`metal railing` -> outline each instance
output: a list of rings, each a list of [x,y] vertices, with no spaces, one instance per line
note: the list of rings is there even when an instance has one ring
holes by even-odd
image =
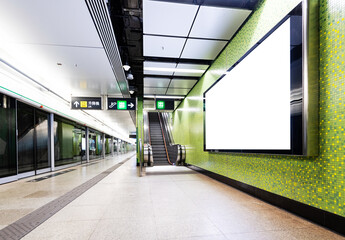
[[[149,166],[153,166],[153,159],[152,146],[149,144],[145,144],[144,147],[144,165]]]

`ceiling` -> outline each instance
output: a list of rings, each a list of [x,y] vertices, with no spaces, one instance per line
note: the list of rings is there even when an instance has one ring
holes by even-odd
[[[141,1],[129,0],[118,1],[110,0],[108,5],[113,6],[116,1],[118,6],[117,17],[111,14],[115,33],[122,20],[125,29],[122,34],[123,46],[122,50],[123,60],[134,66],[134,78],[140,78],[128,84],[134,86],[145,99],[160,97],[179,99],[184,98],[191,90],[218,55],[232,38],[256,6],[258,0],[200,0],[145,0]],[[121,31],[118,30],[117,38],[121,38]],[[134,50],[135,56],[130,55]],[[122,13],[122,19],[118,16]],[[142,34],[139,38],[140,29]],[[135,44],[134,38],[138,39]],[[152,104],[144,104],[148,106]]]
[[[70,104],[71,96],[95,97],[100,96],[123,97],[144,97],[146,106],[151,106],[155,97],[175,98],[175,107],[185,97],[242,25],[256,5],[259,0],[160,0],[58,0],[38,0],[26,1],[12,0],[0,2],[0,59],[28,76],[27,81],[31,81],[51,95],[56,95],[66,105]],[[135,131],[133,114],[126,111],[104,111],[83,112],[104,125],[126,134]],[[124,72],[122,65],[128,64],[132,67],[128,72]],[[132,81],[125,78],[129,73],[135,77]],[[129,90],[136,90],[130,96]],[[25,93],[23,86],[20,90]]]
[[[0,58],[15,68],[41,84],[43,88],[61,97],[62,101],[71,102],[71,96],[90,97],[108,96],[115,97],[128,97],[128,85],[120,84],[120,75],[114,70],[116,67],[103,40],[97,24],[94,20],[93,12],[92,15],[85,0],[72,1],[68,0],[51,1],[43,0],[28,1],[11,0],[11,1],[0,1]],[[135,126],[129,111],[104,111],[87,111],[89,115],[96,120],[112,128],[128,137],[128,133],[135,131]],[[102,21],[111,23],[110,18],[107,14]],[[106,9],[104,2],[97,7]],[[113,31],[110,27],[113,38],[113,43],[116,47]],[[119,65],[124,77],[121,61]]]

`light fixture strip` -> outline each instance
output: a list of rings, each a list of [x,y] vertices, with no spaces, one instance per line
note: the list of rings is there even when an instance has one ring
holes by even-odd
[[[144,95],[144,98],[154,98],[152,99],[156,98],[169,99],[183,99],[186,97],[184,96],[175,96],[159,95]]]
[[[173,72],[188,73],[204,73],[205,71],[206,70],[194,69],[187,69],[171,68],[167,68],[151,67],[144,67],[144,70],[151,71],[169,72]]]

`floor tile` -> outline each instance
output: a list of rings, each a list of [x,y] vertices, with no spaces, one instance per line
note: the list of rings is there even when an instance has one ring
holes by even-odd
[[[341,236],[324,228],[311,223],[290,213],[257,199],[242,192],[184,167],[161,166],[146,169],[146,176],[139,178],[134,158],[124,164],[27,235],[24,239],[81,239],[100,240],[105,239],[134,240],[164,240],[168,239],[199,240],[252,239],[259,240],[280,239],[301,239],[305,240],[312,239],[345,239]],[[32,184],[22,180],[21,184],[0,186],[0,192],[6,196],[0,199],[0,228],[19,218],[86,181],[117,162],[106,161],[86,167],[79,166],[72,172],[42,183]]]
[[[206,216],[200,215],[193,215],[185,217],[176,216],[156,217],[157,233],[158,239],[170,239],[186,237],[191,237],[213,235],[222,234],[212,223]]]
[[[91,235],[95,228],[98,221],[77,221],[57,222],[48,220],[24,237],[23,240],[35,240],[39,239],[60,240],[89,239]]]

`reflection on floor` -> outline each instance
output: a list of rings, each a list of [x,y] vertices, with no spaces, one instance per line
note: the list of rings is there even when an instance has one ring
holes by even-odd
[[[334,233],[266,203],[184,167],[162,166],[147,168],[144,177],[139,177],[135,163],[135,158],[132,158],[64,208],[27,235],[23,239],[120,239],[200,239],[204,240],[239,239],[345,239]],[[0,224],[5,225],[9,223],[10,219],[4,221],[3,217],[11,211],[17,211],[11,215],[24,215],[37,208],[36,199],[42,199],[37,202],[48,202],[65,192],[68,184],[75,187],[97,175],[95,168],[99,165],[110,163],[110,161],[101,162],[86,168],[80,167],[75,171],[32,184],[38,185],[22,194],[19,200],[9,198],[7,204],[1,196]],[[0,193],[2,197],[7,193],[13,196],[26,189],[20,184],[30,184],[26,181],[21,183],[15,182],[11,188],[6,185],[0,186]]]
[[[62,170],[52,173],[51,172],[27,178],[11,183],[0,185],[0,230],[22,217],[64,194],[78,186],[119,162],[133,155],[135,153],[131,152],[132,153],[116,155],[113,157],[108,157],[103,160],[95,160],[87,164],[79,165],[68,169]]]

